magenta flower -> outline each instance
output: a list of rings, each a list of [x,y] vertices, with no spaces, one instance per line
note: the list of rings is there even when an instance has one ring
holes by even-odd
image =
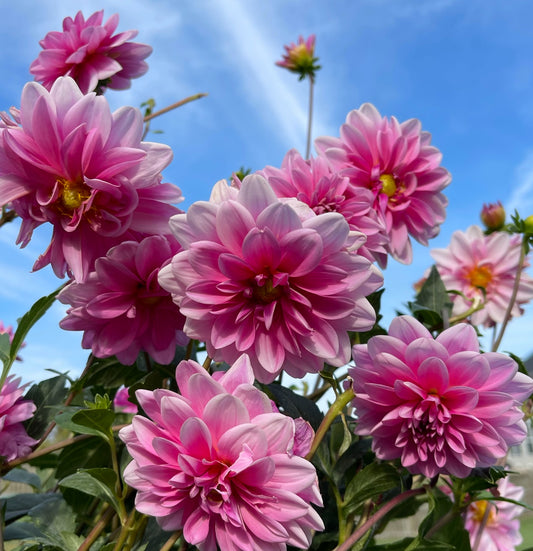
[[[30,71],[41,84],[50,91],[56,79],[62,76],[72,77],[84,94],[94,91],[103,91],[106,87],[119,90],[130,88],[131,79],[139,77],[146,73],[148,66],[144,60],[152,53],[152,48],[147,45],[128,41],[138,35],[138,31],[132,30],[113,35],[118,25],[119,17],[116,13],[103,25],[103,10],[93,13],[86,21],[80,10],[73,19],[69,16],[63,20],[63,32],[51,31],[39,43],[43,50],[30,66]]]
[[[115,411],[128,414],[135,414],[138,412],[138,408],[136,404],[130,402],[129,397],[129,391],[127,387],[121,386],[117,391],[113,400],[113,406]]]
[[[179,248],[176,242],[163,236],[150,236],[139,242],[127,241],[110,249],[106,256],[96,260],[95,269],[84,282],[72,282],[56,296],[60,302],[71,305],[60,325],[65,330],[84,330],[82,348],[90,348],[96,357],[103,358],[115,355],[119,361],[125,364],[133,364],[142,349],[156,361],[168,365],[174,358],[177,344],[184,345],[189,341],[182,332],[184,320],[170,294],[158,284],[158,274],[161,268],[168,263]]]
[[[181,395],[168,390],[137,390],[136,397],[149,418],[135,416],[131,425],[122,429],[119,434],[134,460],[124,470],[124,479],[130,486],[137,489],[136,508],[142,513],[155,516],[163,530],[174,531],[182,528],[185,540],[202,551],[216,551],[217,547],[229,551],[253,549],[285,550],[287,545],[308,549],[314,530],[324,530],[324,525],[311,504],[322,505],[315,468],[311,463],[294,453],[295,423],[293,419],[274,411],[269,397],[253,386],[254,376],[247,356],[243,356],[224,374],[218,372],[212,377],[195,361],[183,361],[176,368],[176,377]]]
[[[141,141],[143,126],[140,110],[124,107],[111,114],[106,98],[93,94],[83,95],[73,80],[63,76],[56,81],[50,92],[37,83],[27,83],[21,95],[20,126],[6,125],[0,129],[0,205],[10,204],[22,220],[18,241],[23,247],[28,243],[35,228],[46,222],[53,224],[53,236],[49,247],[34,264],[34,271],[50,263],[59,278],[67,272],[82,282],[92,269],[96,258],[104,256],[109,248],[125,240],[138,238],[147,234],[168,234],[168,217],[181,211],[168,203],[181,201],[181,191],[173,185],[161,183],[161,170],[169,164],[173,154],[168,146]]]
[[[320,154],[325,156],[334,168],[350,178],[350,182],[356,187],[370,190],[374,197],[374,208],[386,226],[385,235],[388,241],[387,250],[398,261],[409,264],[412,260],[411,236],[423,245],[428,245],[428,240],[436,236],[445,217],[446,198],[441,192],[450,182],[451,178],[447,170],[440,166],[441,152],[430,144],[432,135],[421,130],[420,120],[411,119],[400,124],[395,117],[382,117],[373,105],[365,103],[358,109],[350,112],[340,130],[340,138],[322,137],[315,140],[315,147]]]
[[[484,308],[471,315],[470,319],[473,324],[488,327],[504,321],[506,311],[510,302],[520,257],[521,241],[520,236],[512,236],[504,232],[494,232],[487,236],[478,226],[471,226],[465,232],[457,231],[453,233],[449,247],[445,249],[433,249],[431,253],[446,289],[460,291],[464,296],[450,295],[453,301],[453,315],[462,315],[470,309],[474,302],[485,303]],[[511,317],[519,317],[523,312],[521,306],[533,299],[533,279],[523,271],[521,275],[516,301],[511,312]]]
[[[293,197],[306,204],[317,214],[328,212],[338,212],[344,216],[349,224],[351,230],[359,231],[367,237],[366,242],[358,249],[357,253],[372,261],[377,260],[383,266],[386,262],[387,252],[384,246],[388,241],[385,235],[385,226],[374,210],[373,205],[374,197],[370,190],[358,188],[350,184],[348,177],[342,175],[338,172],[333,172],[324,157],[311,158],[307,160],[303,159],[296,149],[292,149],[285,156],[280,169],[270,166],[266,167],[257,173],[265,177],[277,196],[281,198],[289,198]]]
[[[0,391],[0,456],[5,461],[10,461],[26,455],[32,451],[32,447],[39,442],[28,436],[27,432],[22,423],[32,417],[36,407],[32,401],[22,399],[23,392],[27,385],[19,386],[21,379],[10,375],[6,379]]]
[[[299,74],[300,81],[308,75],[314,79],[316,71],[321,67],[317,64],[318,60],[314,55],[316,38],[313,33],[306,40],[300,35],[297,44],[292,43],[283,47],[286,53],[282,56],[282,60],[276,62],[277,66],[288,69],[288,70]]]
[[[533,379],[519,372],[515,361],[500,353],[480,353],[475,330],[468,324],[458,324],[444,331],[435,340],[426,328],[412,317],[400,316],[391,323],[388,336],[373,336],[366,345],[356,345],[353,350],[356,367],[349,370],[356,396],[353,401],[358,419],[356,433],[373,437],[373,449],[379,459],[390,460],[400,458],[403,465],[414,474],[422,474],[431,478],[438,474],[449,474],[461,477],[467,477],[472,468],[495,465],[498,459],[505,457],[510,447],[523,441],[527,433],[520,402],[533,393]]]
[[[348,248],[357,247],[364,238],[360,233],[350,232],[347,221],[339,213],[328,213],[317,216],[306,206],[311,216],[302,221],[294,209],[278,199],[264,178],[258,175],[245,177],[240,190],[225,186],[227,198],[218,202],[196,202],[187,213],[171,218],[171,228],[184,249],[160,273],[160,284],[172,293],[186,320],[184,331],[190,337],[206,342],[208,354],[214,359],[232,363],[244,352],[249,355],[257,378],[262,382],[271,382],[282,369],[296,377],[322,370],[324,361],[336,366],[346,365],[350,355],[349,330],[362,331],[370,329],[375,321],[375,312],[365,297],[382,285],[382,275],[368,260],[348,252]]]

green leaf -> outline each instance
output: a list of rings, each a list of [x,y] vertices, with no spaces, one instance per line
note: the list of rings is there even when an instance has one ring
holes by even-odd
[[[60,426],[76,433],[99,436],[107,440],[110,438],[111,431],[111,427],[115,417],[114,411],[108,410],[100,410],[77,409],[66,411],[55,416],[56,423]]]
[[[76,472],[78,468],[90,469],[95,468],[106,467],[111,464],[111,457],[109,444],[101,438],[87,438],[89,439],[79,441],[63,449],[59,455],[58,463],[56,473],[57,479],[62,479]]]
[[[459,549],[447,543],[435,540],[425,540],[420,538],[418,535],[406,549],[405,547],[405,551],[459,551]]]
[[[116,487],[117,479],[116,474],[112,469],[106,468],[97,468],[93,469],[81,470],[67,477],[60,481],[59,485],[64,488],[71,488],[105,501],[111,505],[119,513],[120,511],[120,504],[119,499],[116,493]]]
[[[11,344],[9,335],[6,333],[0,333],[0,359],[6,368],[9,363],[10,354],[10,350]]]
[[[372,463],[360,471],[349,483],[346,489],[344,497],[344,504],[346,515],[354,514],[364,503],[368,499],[375,497],[401,485],[401,478],[399,472],[391,465],[387,463]]]
[[[2,500],[2,504],[6,504],[5,520],[8,521],[28,515],[33,510],[39,506],[49,501],[56,503],[61,499],[59,495],[47,493],[43,494],[33,493],[22,493]]]
[[[68,378],[64,375],[58,376],[44,380],[32,386],[25,395],[25,399],[28,399],[34,402],[37,408],[33,416],[25,424],[26,430],[30,437],[37,439],[41,438],[52,420],[54,415],[54,407],[63,403],[67,393],[66,383]]]
[[[41,481],[38,475],[34,473],[31,473],[22,468],[15,468],[10,471],[2,476],[3,480],[18,483],[26,484],[36,489],[41,489]]]

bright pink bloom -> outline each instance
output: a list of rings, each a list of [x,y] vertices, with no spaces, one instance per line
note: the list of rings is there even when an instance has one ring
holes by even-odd
[[[520,402],[533,393],[533,379],[519,372],[515,361],[500,353],[480,353],[475,330],[468,324],[458,324],[444,331],[435,340],[425,327],[412,317],[402,316],[393,320],[387,336],[373,336],[366,345],[356,345],[353,350],[356,367],[350,370],[356,395],[353,401],[358,419],[356,433],[373,437],[373,449],[378,458],[386,460],[401,458],[401,463],[413,473],[433,477],[438,474],[449,474],[465,478],[474,467],[493,466],[499,458],[504,458],[510,446],[516,445],[523,441],[527,433]]]
[[[302,221],[294,209],[277,198],[265,179],[257,174],[245,177],[240,190],[225,186],[227,198],[218,202],[196,202],[187,213],[171,218],[171,228],[184,249],[160,273],[160,284],[172,293],[186,319],[184,330],[189,337],[206,342],[208,354],[214,359],[232,363],[244,352],[249,355],[257,378],[262,382],[270,382],[283,370],[296,377],[322,370],[324,361],[336,366],[346,365],[350,355],[349,330],[362,331],[370,329],[375,321],[375,312],[365,297],[382,285],[382,275],[367,259],[346,251],[351,247],[356,248],[364,238],[360,233],[352,232],[343,216],[337,213],[327,213],[317,216],[305,206],[311,216]]]
[[[82,348],[90,348],[96,357],[103,358],[115,355],[119,361],[125,364],[133,364],[142,349],[156,361],[167,365],[174,359],[177,344],[185,345],[188,340],[182,332],[184,320],[170,294],[158,284],[158,274],[161,268],[168,263],[179,248],[173,238],[167,239],[163,236],[150,236],[139,242],[127,241],[110,249],[106,256],[96,260],[95,271],[91,272],[85,282],[72,282],[59,293],[57,298],[60,302],[71,305],[60,325],[65,330],[84,330]]]
[[[168,234],[168,217],[181,211],[168,203],[181,201],[181,191],[173,185],[161,183],[161,171],[171,162],[172,152],[168,146],[142,141],[143,117],[138,109],[125,107],[111,113],[106,97],[91,94],[83,95],[73,80],[64,76],[56,81],[50,92],[37,83],[26,83],[21,98],[20,125],[6,125],[0,129],[0,205],[9,204],[23,220],[17,243],[27,245],[35,228],[49,221],[54,229],[50,246],[34,265],[35,271],[50,263],[59,278],[67,271],[82,282],[93,267],[95,259],[105,254],[109,248],[127,239],[138,239],[141,234]]]
[[[469,533],[470,541],[473,548],[481,526],[483,526],[479,542],[478,549],[484,551],[515,551],[516,547],[523,541],[520,532],[520,522],[517,517],[523,512],[523,508],[515,504],[503,501],[492,501],[480,500],[472,503],[466,511],[465,528]],[[504,478],[497,481],[497,488],[499,496],[517,501],[521,500],[524,492],[523,488],[510,482],[508,478]]]
[[[22,395],[24,390],[27,385],[19,386],[21,379],[15,379],[13,375],[9,375],[5,381],[0,393],[0,456],[7,462],[26,455],[31,452],[31,448],[39,442],[29,437],[22,423],[32,417],[36,407],[32,401],[22,399]]]
[[[357,253],[372,261],[378,260],[381,265],[386,264],[387,253],[384,245],[389,241],[385,236],[385,226],[377,216],[373,206],[374,197],[371,191],[353,186],[347,177],[331,170],[325,158],[321,157],[311,158],[307,160],[303,159],[296,149],[292,149],[285,156],[280,169],[268,166],[257,173],[265,177],[278,197],[283,198],[295,198],[309,206],[317,214],[328,212],[338,212],[344,216],[349,224],[351,230],[362,232],[367,238],[366,242],[358,249]]]
[[[30,71],[40,83],[50,90],[56,79],[62,76],[71,76],[84,94],[94,91],[102,91],[106,88],[122,90],[130,87],[132,78],[141,77],[148,69],[148,64],[143,60],[151,54],[152,48],[147,45],[128,41],[138,35],[138,31],[132,30],[113,35],[118,25],[119,17],[116,13],[103,25],[103,10],[93,13],[86,21],[80,10],[73,19],[69,16],[63,20],[63,32],[51,31],[39,43],[43,49],[36,60],[30,65]]]
[[[135,414],[138,412],[138,408],[136,404],[130,402],[129,397],[129,390],[126,386],[121,386],[117,391],[113,400],[113,406],[116,411],[123,413],[131,414]]]
[[[269,398],[253,385],[254,375],[248,358],[243,356],[225,373],[218,372],[212,377],[195,361],[183,361],[176,368],[176,377],[181,395],[168,390],[138,390],[136,396],[148,417],[134,416],[132,424],[119,432],[133,459],[124,472],[125,482],[138,490],[135,507],[141,512],[156,517],[161,527],[169,531],[183,529],[184,539],[202,551],[216,551],[217,547],[226,551],[262,550],[283,551],[287,545],[308,549],[314,530],[323,530],[324,525],[311,504],[322,505],[315,468],[311,463],[294,453],[295,423],[293,419],[274,411]]]
[[[412,249],[409,235],[424,245],[439,233],[439,227],[445,219],[446,198],[441,192],[451,181],[450,175],[440,164],[442,156],[438,149],[430,145],[431,135],[421,129],[420,121],[412,118],[400,124],[395,117],[382,117],[373,105],[367,103],[350,112],[340,130],[340,138],[322,137],[315,141],[316,149],[328,159],[334,169],[349,177],[352,184],[357,187],[370,190],[374,197],[374,208],[385,224],[388,242],[387,249],[396,260],[405,263],[412,262]]]
[[[460,291],[466,298],[459,295],[449,295],[454,302],[453,315],[461,315],[470,309],[474,301],[485,303],[484,308],[469,317],[473,324],[488,327],[504,321],[506,311],[510,302],[520,256],[521,242],[520,236],[512,236],[504,232],[495,232],[486,236],[478,226],[471,226],[465,232],[457,231],[453,233],[450,245],[445,249],[433,249],[431,253],[446,289]],[[521,306],[533,299],[533,279],[523,271],[521,275],[516,301],[511,312],[511,317],[519,317],[523,312]]]
[[[288,69],[288,70],[299,74],[301,80],[308,75],[313,79],[316,72],[321,67],[317,64],[318,60],[314,55],[316,38],[313,33],[306,40],[300,35],[297,44],[292,43],[283,47],[287,53],[282,56],[282,60],[276,62],[277,66]]]

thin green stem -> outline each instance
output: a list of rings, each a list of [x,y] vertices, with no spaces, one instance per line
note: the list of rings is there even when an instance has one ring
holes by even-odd
[[[395,507],[413,496],[427,492],[425,488],[418,488],[416,489],[408,490],[396,496],[386,503],[373,515],[353,532],[350,537],[346,539],[343,543],[335,548],[334,551],[349,551],[354,544],[373,526]]]
[[[161,548],[160,551],[170,551],[175,543],[176,543],[181,536],[182,534],[182,530],[177,530],[179,531],[174,532]]]
[[[310,86],[309,87],[309,95],[308,118],[307,140],[306,145],[306,154],[305,158],[309,160],[311,145],[312,127],[313,113],[314,91],[314,78],[311,74],[309,77]]]
[[[109,507],[102,515],[101,517],[89,533],[78,549],[78,551],[88,551],[93,544],[98,538],[106,526],[115,514],[114,508]]]
[[[307,461],[311,459],[318,448],[321,442],[335,418],[341,413],[344,408],[355,396],[353,389],[351,388],[339,395],[335,401],[331,406],[325,416],[317,430],[310,450],[306,457]]]
[[[200,99],[207,96],[207,93],[198,93],[185,98],[158,111],[144,117],[145,122],[149,121],[159,116],[193,101]]]
[[[511,318],[511,313],[516,301],[519,288],[521,275],[524,265],[527,243],[527,238],[524,234],[522,241],[519,260],[514,283],[510,300],[506,310],[504,319],[501,326],[499,334],[494,343],[491,350],[493,352],[497,351],[500,345],[506,329],[507,325]]]

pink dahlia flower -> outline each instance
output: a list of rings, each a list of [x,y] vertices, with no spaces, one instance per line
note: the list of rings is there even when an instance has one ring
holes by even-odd
[[[182,331],[184,320],[170,294],[158,284],[158,274],[163,265],[168,264],[179,247],[172,238],[167,239],[163,236],[148,236],[140,242],[127,241],[110,249],[105,257],[97,258],[94,269],[85,282],[72,282],[56,296],[60,302],[71,305],[60,325],[65,330],[84,330],[82,348],[90,348],[96,357],[104,358],[114,355],[124,364],[133,364],[142,349],[156,361],[168,365],[174,358],[177,345],[188,341]]]
[[[505,457],[509,447],[521,443],[527,434],[520,403],[533,392],[533,379],[519,372],[516,362],[503,354],[495,353],[480,353],[475,330],[468,324],[458,324],[444,331],[435,340],[425,327],[412,317],[403,316],[393,319],[387,336],[373,336],[366,345],[356,345],[353,350],[356,367],[350,370],[356,396],[353,401],[358,419],[356,433],[373,437],[373,449],[379,459],[389,460],[400,458],[403,465],[414,474],[422,474],[431,478],[438,474],[448,474],[465,478],[474,467],[493,466],[498,459]]]
[[[40,83],[50,90],[56,79],[62,76],[72,77],[84,94],[94,91],[102,91],[106,88],[122,90],[130,87],[132,78],[140,77],[149,69],[144,59],[152,53],[152,48],[147,45],[128,41],[138,35],[138,31],[132,30],[113,35],[118,25],[119,17],[116,13],[103,25],[103,10],[93,13],[86,21],[80,10],[73,20],[70,16],[63,20],[63,32],[51,31],[39,43],[43,49],[30,66],[30,71]]]
[[[264,178],[258,175],[245,177],[240,191],[226,186],[228,199],[218,202],[196,202],[187,213],[171,218],[171,228],[184,249],[160,273],[160,284],[172,293],[186,320],[184,331],[190,337],[206,342],[208,354],[214,359],[232,363],[244,352],[249,355],[257,378],[262,382],[271,382],[282,369],[296,377],[322,370],[324,361],[336,366],[345,365],[350,357],[349,330],[362,331],[370,329],[375,321],[375,312],[365,297],[382,285],[382,275],[368,260],[347,250],[350,246],[357,247],[365,236],[351,231],[344,217],[338,213],[314,214],[302,221],[295,210],[278,199]]]
[[[431,135],[421,129],[420,121],[411,119],[400,124],[395,117],[382,117],[373,105],[367,103],[350,112],[340,130],[340,138],[322,137],[315,140],[315,146],[321,155],[325,155],[334,169],[349,177],[352,185],[372,191],[374,208],[386,226],[385,235],[388,241],[387,250],[397,260],[403,263],[411,263],[412,257],[411,236],[423,245],[428,245],[428,240],[436,236],[445,217],[446,198],[441,192],[451,181],[450,175],[440,164],[442,156],[438,149],[430,145]]]
[[[66,271],[80,281],[85,280],[97,257],[104,256],[109,248],[127,239],[138,239],[141,234],[168,234],[168,217],[181,211],[168,203],[182,200],[178,187],[161,183],[161,171],[171,162],[172,152],[168,146],[141,141],[143,129],[142,115],[138,109],[125,107],[111,113],[107,99],[93,94],[83,95],[72,78],[62,77],[55,82],[50,92],[37,83],[27,83],[21,97],[20,126],[6,125],[0,129],[0,205],[10,204],[22,220],[18,241],[23,247],[28,243],[35,228],[46,222],[53,224],[53,236],[49,247],[34,264],[34,271],[50,263],[58,277],[63,277]]]
[[[257,173],[265,177],[277,196],[281,198],[295,198],[306,204],[317,214],[329,212],[338,212],[344,216],[349,224],[351,230],[362,232],[367,238],[365,243],[358,249],[357,253],[372,261],[377,260],[383,266],[386,262],[387,253],[384,246],[388,241],[385,236],[385,226],[377,216],[373,206],[374,197],[371,191],[353,186],[347,177],[331,170],[325,158],[321,157],[312,158],[304,160],[297,150],[293,149],[286,154],[280,169],[270,166],[266,167]]]
[[[431,253],[446,289],[460,291],[465,296],[451,295],[454,315],[462,315],[470,309],[474,301],[486,304],[484,308],[471,315],[470,319],[473,324],[488,327],[504,321],[506,311],[510,302],[520,256],[521,240],[519,236],[512,236],[504,232],[495,232],[486,236],[478,226],[471,226],[465,232],[457,231],[453,233],[449,247],[444,249],[433,249]],[[511,313],[511,317],[519,317],[523,312],[521,306],[533,299],[533,279],[523,271],[521,274],[517,297]]]
[[[125,482],[138,490],[135,507],[142,513],[155,516],[163,529],[170,531],[182,529],[185,540],[203,551],[216,551],[217,547],[226,551],[262,550],[283,551],[289,545],[308,549],[314,530],[323,530],[324,525],[311,504],[322,505],[315,469],[311,463],[294,453],[295,420],[274,411],[268,396],[253,386],[254,376],[248,357],[243,356],[225,373],[212,378],[197,362],[183,361],[176,368],[176,377],[181,395],[162,389],[152,391],[138,390],[136,396],[148,417],[134,416],[132,424],[119,432],[133,459],[124,472]]]
[[[29,437],[22,423],[32,417],[36,407],[32,401],[22,399],[22,395],[24,390],[27,385],[19,386],[21,379],[10,375],[6,379],[0,392],[0,456],[7,462],[26,455],[31,452],[32,447],[39,442]]]
[[[277,66],[287,69],[300,75],[300,81],[308,75],[314,79],[316,71],[321,67],[317,64],[318,60],[314,55],[316,36],[313,34],[306,39],[300,36],[297,44],[292,43],[283,47],[286,53],[282,56],[282,60],[276,62]]]
[[[469,534],[472,549],[478,539],[478,535],[481,530],[477,549],[484,551],[515,551],[516,547],[522,543],[522,537],[520,533],[520,522],[517,517],[523,512],[523,508],[515,504],[503,501],[493,501],[479,500],[471,503],[466,512],[465,527]],[[524,493],[524,489],[510,482],[507,477],[497,481],[497,490],[500,497],[520,501]]]
[[[121,386],[117,391],[113,400],[113,406],[115,411],[128,414],[135,414],[138,412],[138,408],[136,404],[130,402],[129,397],[129,390],[126,386]]]

